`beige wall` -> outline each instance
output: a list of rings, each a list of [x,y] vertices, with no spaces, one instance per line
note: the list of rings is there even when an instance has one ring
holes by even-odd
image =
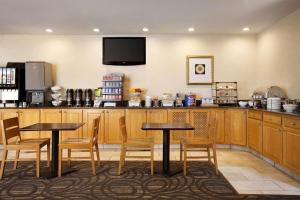
[[[87,36],[55,35],[51,36],[45,35],[0,35],[0,65],[5,65],[7,61],[47,61],[55,65],[54,73],[56,78],[55,82],[60,85],[66,88],[95,88],[101,85],[101,76],[108,72],[124,72],[129,79],[126,87],[136,87],[147,88],[147,95],[160,95],[165,92],[170,92],[174,94],[177,92],[195,92],[204,96],[211,96],[211,91],[210,86],[190,86],[186,85],[186,55],[215,55],[215,81],[239,81],[239,98],[248,98],[253,89],[253,81],[251,78],[255,72],[253,66],[256,66],[256,35],[153,35],[147,36],[147,64],[144,66],[102,66],[102,41],[100,36]]]
[[[258,63],[256,71],[255,80],[256,86],[258,90],[265,89],[272,85],[277,85],[285,89],[289,98],[300,98],[300,8],[297,11],[288,16],[284,18],[262,33],[258,37]]]

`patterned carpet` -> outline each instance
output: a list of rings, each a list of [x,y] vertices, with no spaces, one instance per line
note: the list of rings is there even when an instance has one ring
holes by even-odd
[[[247,200],[262,199],[300,199],[300,196],[260,195],[239,195],[226,179],[221,174],[216,175],[213,167],[207,163],[201,162],[190,163],[189,176],[185,177],[180,173],[171,177],[167,177],[160,174],[161,162],[155,162],[155,170],[156,172],[154,176],[150,175],[149,163],[128,161],[121,176],[116,175],[117,166],[118,162],[110,162],[106,161],[101,163],[97,168],[97,176],[91,176],[90,162],[74,162],[73,166],[77,171],[66,175],[61,178],[45,179],[41,178],[39,179],[35,178],[35,168],[33,163],[21,162],[17,170],[8,170],[12,168],[12,163],[8,163],[4,178],[0,182],[0,199],[96,199],[180,199],[184,200],[189,199],[199,199],[203,200],[212,199],[224,199],[228,200],[235,199],[243,199]],[[181,167],[180,163],[172,162],[171,169]]]

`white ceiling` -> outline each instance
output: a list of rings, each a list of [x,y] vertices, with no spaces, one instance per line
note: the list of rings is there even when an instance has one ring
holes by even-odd
[[[188,27],[193,27],[196,29],[195,33],[242,33],[241,28],[247,26],[251,27],[250,33],[257,33],[261,31],[300,7],[300,0],[0,0],[0,34],[49,34],[44,31],[47,28],[52,28],[55,34],[93,34],[92,29],[96,27],[101,28],[101,34],[134,34],[141,33],[142,26],[150,29],[149,33],[186,33]]]

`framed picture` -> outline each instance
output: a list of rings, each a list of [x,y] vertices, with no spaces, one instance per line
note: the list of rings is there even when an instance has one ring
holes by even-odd
[[[212,84],[214,75],[214,57],[212,56],[187,56],[186,64],[187,70],[187,84],[190,85]]]

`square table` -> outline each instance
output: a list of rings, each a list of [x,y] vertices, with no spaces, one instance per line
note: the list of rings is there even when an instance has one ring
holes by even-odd
[[[142,130],[162,130],[163,132],[163,173],[167,175],[170,175],[170,171],[169,167],[170,161],[170,130],[194,130],[194,127],[187,123],[143,123],[142,126]]]
[[[58,173],[58,153],[59,135],[59,131],[72,131],[77,129],[84,125],[84,123],[38,123],[36,124],[30,125],[19,129],[19,131],[52,131],[52,148],[51,159],[52,159],[50,171],[46,178],[50,178],[57,177]]]

